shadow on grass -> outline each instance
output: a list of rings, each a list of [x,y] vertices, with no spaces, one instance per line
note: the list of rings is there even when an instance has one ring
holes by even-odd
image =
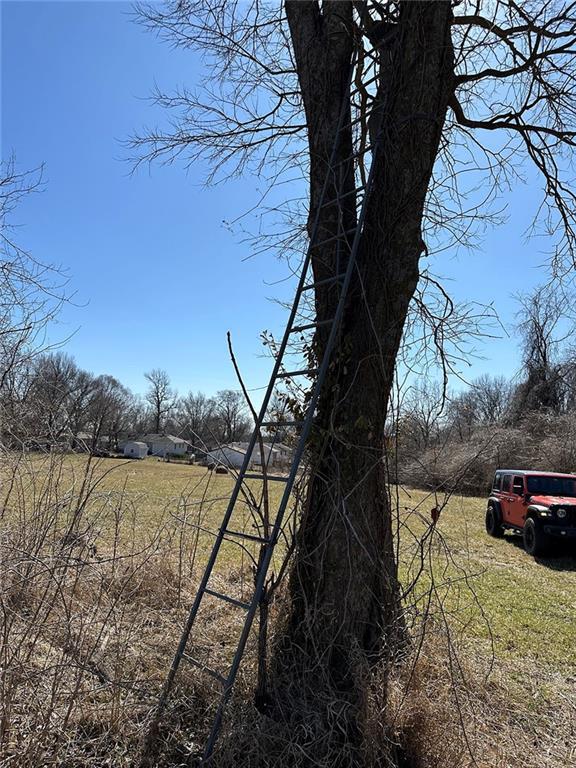
[[[528,560],[532,560],[537,565],[542,566],[555,571],[576,571],[576,544],[574,541],[560,540],[553,540],[550,546],[550,554],[545,557],[532,557],[526,553],[523,554]],[[522,535],[512,533],[505,536],[504,540],[509,544],[514,546],[520,550],[524,550]]]

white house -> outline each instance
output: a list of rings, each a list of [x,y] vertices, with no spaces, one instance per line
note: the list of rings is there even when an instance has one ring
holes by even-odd
[[[183,439],[172,435],[148,434],[141,438],[142,442],[146,443],[152,455],[157,456],[164,457],[168,455],[185,455],[187,451],[187,442]]]
[[[273,443],[273,447],[277,454],[276,458],[277,460],[277,464],[281,466],[285,466],[291,463],[292,458],[293,454],[293,448],[283,443]]]
[[[278,466],[284,463],[283,459],[283,455],[277,444],[272,444],[268,442],[263,442],[264,458],[264,463],[268,466]],[[262,463],[259,443],[257,440],[252,455],[252,462],[256,465],[261,465]],[[249,446],[249,442],[238,442],[229,444],[235,447],[247,452]]]
[[[242,464],[245,458],[246,450],[241,448],[237,444],[221,445],[212,450],[207,452],[206,457],[206,462],[211,463],[220,464],[232,468],[239,468]]]
[[[207,453],[207,460],[215,463],[219,463],[229,467],[241,467],[249,447],[249,442],[233,442],[228,444],[220,446]],[[268,443],[264,443],[264,461],[267,467],[280,466],[287,464],[283,451],[279,450],[276,445],[272,445]],[[258,443],[256,443],[250,461],[250,465],[261,466],[262,462],[260,448]]]
[[[123,453],[124,456],[132,458],[141,459],[145,458],[148,454],[148,446],[145,442],[135,441],[129,441],[124,444]]]

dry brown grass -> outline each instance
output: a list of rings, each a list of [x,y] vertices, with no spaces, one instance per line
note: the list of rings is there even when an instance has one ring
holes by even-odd
[[[525,668],[522,681],[515,680],[506,664],[497,659],[493,661],[466,643],[459,643],[448,648],[444,631],[429,635],[420,654],[413,664],[401,667],[394,678],[389,702],[388,719],[394,738],[402,745],[412,768],[435,768],[440,765],[455,768],[547,768],[576,765],[575,739],[576,733],[574,685],[558,676],[551,677],[543,670]],[[518,667],[524,666],[524,659],[518,659]]]
[[[231,478],[211,475],[200,468],[156,462],[87,462],[84,457],[22,457],[3,455],[0,533],[0,764],[8,766],[135,766],[141,736],[171,659],[211,541],[210,535],[198,530],[217,526],[231,488]],[[453,499],[443,512],[427,555],[425,570],[410,598],[416,653],[395,670],[387,703],[378,674],[367,684],[365,764],[387,766],[394,755],[404,754],[411,768],[576,765],[573,749],[576,718],[574,635],[576,630],[575,573],[568,558],[556,567],[532,561],[509,542],[485,540],[481,530],[481,500]],[[257,713],[250,701],[256,675],[253,643],[244,662],[221,742],[220,762],[223,766],[264,764],[279,766],[299,764],[290,748],[291,734]],[[199,747],[206,732],[214,699],[211,683],[190,668],[183,668],[161,729],[157,766],[176,766]],[[193,653],[217,668],[224,668],[239,615],[232,606],[211,604],[201,619]],[[401,496],[402,522],[409,523],[414,536],[404,536],[402,573],[406,584],[417,565],[417,543],[427,529],[430,500],[418,492]],[[220,579],[230,594],[248,597],[252,580],[249,557],[230,549]],[[532,599],[543,593],[550,604],[561,593],[562,605],[525,610]],[[423,625],[428,629],[421,649],[417,642]]]

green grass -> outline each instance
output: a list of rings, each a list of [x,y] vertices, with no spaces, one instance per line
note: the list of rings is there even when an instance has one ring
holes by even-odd
[[[434,585],[433,609],[437,619],[446,620],[453,632],[477,644],[480,652],[487,653],[493,646],[497,657],[513,664],[535,664],[552,673],[573,674],[576,670],[576,559],[566,549],[554,557],[536,560],[524,552],[519,538],[510,534],[499,540],[488,537],[484,530],[485,498],[452,497],[442,511],[435,534],[427,540],[425,568],[408,600],[424,611],[429,590]],[[217,530],[233,486],[233,477],[212,473],[202,467],[170,463],[149,458],[141,461],[95,460],[93,477],[100,478],[92,503],[99,511],[100,536],[104,542],[112,537],[114,526],[114,498],[122,499],[122,505],[130,510],[120,521],[124,534],[144,543],[164,525],[178,547],[179,531],[190,538],[198,523],[204,529]],[[401,530],[400,576],[405,586],[411,582],[419,563],[417,539],[427,532],[434,499],[419,490],[399,494]],[[67,459],[65,482],[79,484],[87,458],[80,456]],[[213,537],[203,530],[199,535],[195,563],[199,567],[206,561]],[[225,566],[246,567],[246,557],[238,554],[238,548],[232,545],[224,551]],[[231,525],[238,530],[253,530],[248,516],[243,512]],[[278,484],[271,484],[271,503],[278,502],[281,491]],[[259,495],[260,483],[252,480],[250,487]]]
[[[484,651],[492,638],[497,656],[514,662],[523,659],[560,671],[574,671],[576,664],[576,560],[565,549],[554,557],[536,560],[525,553],[518,537],[508,534],[501,540],[489,538],[484,530],[485,499],[479,498],[453,497],[442,511],[437,527],[439,536],[433,537],[430,557],[414,591],[417,603],[421,608],[433,579],[452,628],[479,642]],[[202,522],[203,527],[217,529],[234,482],[230,476],[213,474],[201,467],[171,464],[148,459],[127,464],[106,460],[99,462],[101,469],[113,469],[103,482],[103,489],[124,490],[138,508],[138,531],[154,528],[160,518],[169,518],[180,505],[188,505],[190,511],[204,497],[211,500],[210,508]],[[423,492],[412,491],[400,495],[400,520],[417,535],[425,533],[434,501]],[[402,529],[401,578],[406,585],[416,566],[411,560],[417,548],[406,529]],[[206,555],[210,547],[210,537],[204,533],[200,539],[200,559]],[[279,499],[280,489],[271,484],[272,501]],[[237,524],[248,530],[249,523],[244,519]],[[250,487],[257,489],[259,483],[253,482]]]
[[[493,642],[496,656],[515,665],[521,664],[525,672],[527,664],[537,665],[549,673],[573,674],[576,668],[576,558],[564,543],[549,557],[536,560],[524,552],[520,536],[508,534],[502,539],[492,539],[484,531],[485,498],[453,497],[442,512],[437,529],[445,543],[445,547],[438,542],[432,545],[434,554],[416,592],[425,593],[433,579],[440,584],[438,591],[453,629],[463,632],[469,639],[479,644],[479,651],[484,652],[488,644]],[[433,501],[425,502],[425,494],[411,490],[409,504],[430,510]],[[401,569],[405,581],[407,568]]]

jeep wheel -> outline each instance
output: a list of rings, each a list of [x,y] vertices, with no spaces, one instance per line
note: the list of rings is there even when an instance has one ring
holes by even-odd
[[[487,507],[485,522],[486,530],[489,535],[496,538],[501,538],[504,534],[504,530],[500,522],[499,515],[495,507],[491,504]]]
[[[535,557],[542,556],[548,551],[549,541],[548,537],[537,520],[529,518],[525,522],[523,532],[524,547],[527,553]]]

